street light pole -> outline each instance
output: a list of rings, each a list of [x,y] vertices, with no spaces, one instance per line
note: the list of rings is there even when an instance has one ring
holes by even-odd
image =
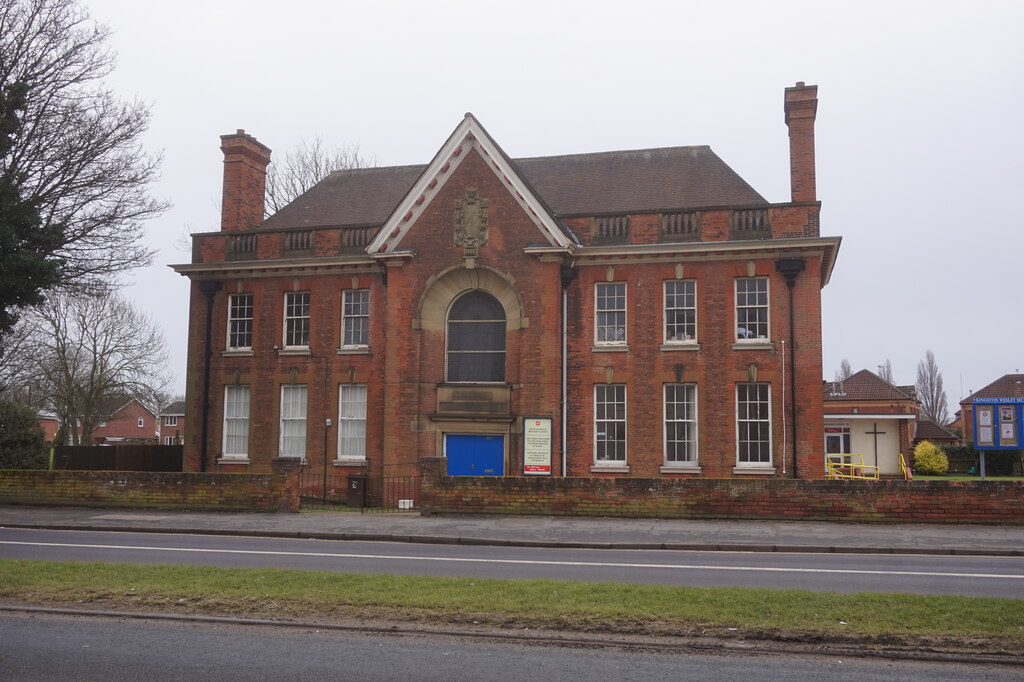
[[[332,423],[330,418],[325,420],[323,459],[323,502],[326,507],[327,495],[327,468],[328,446],[328,440],[329,428]]]

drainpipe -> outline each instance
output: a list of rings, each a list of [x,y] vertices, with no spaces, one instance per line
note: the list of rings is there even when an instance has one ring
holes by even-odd
[[[218,281],[199,281],[199,289],[207,298],[205,341],[202,410],[201,442],[200,457],[200,471],[205,473],[207,469],[208,449],[208,435],[210,400],[209,396],[210,388],[210,371],[212,352],[212,328],[213,306],[215,296],[222,288],[222,283]]]
[[[776,270],[786,278],[789,295],[790,357],[790,406],[792,429],[792,446],[793,460],[792,477],[798,479],[797,448],[796,383],[795,372],[796,368],[795,357],[795,321],[794,298],[794,287],[797,275],[805,270],[806,262],[802,259],[794,258],[776,260]]]
[[[561,414],[561,476],[566,478],[567,456],[567,288],[578,276],[578,271],[572,266],[562,266],[561,273],[562,296],[561,301]]]

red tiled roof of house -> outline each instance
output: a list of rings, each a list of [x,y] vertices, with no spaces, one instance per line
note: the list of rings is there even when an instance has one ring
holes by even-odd
[[[914,440],[945,441],[955,441],[960,439],[956,435],[945,428],[929,420],[922,419],[916,422],[915,429]]]
[[[824,381],[824,401],[892,400],[911,400],[911,396],[885,381],[867,369],[856,372],[846,380],[836,382]]]
[[[997,398],[1001,397],[1020,398],[1024,398],[1024,374],[1007,374],[968,396],[961,401],[961,405],[970,404],[973,398]]]
[[[161,411],[159,416],[168,415],[173,415],[180,416],[185,414],[185,401],[176,401],[167,406]]]
[[[706,146],[693,146],[514,159],[510,161],[557,217],[626,213],[653,212],[736,205],[767,205],[767,201]],[[264,222],[260,228],[275,229],[304,227],[383,224],[423,172],[427,165],[414,165],[336,171]]]

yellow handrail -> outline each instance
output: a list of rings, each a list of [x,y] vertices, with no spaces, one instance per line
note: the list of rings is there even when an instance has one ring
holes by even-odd
[[[828,479],[849,480],[879,480],[879,467],[871,465],[864,465],[862,454],[831,454],[826,456],[826,474]]]
[[[904,479],[909,481],[913,481],[912,470],[907,466],[905,458],[903,454],[899,453],[900,474],[903,475]]]

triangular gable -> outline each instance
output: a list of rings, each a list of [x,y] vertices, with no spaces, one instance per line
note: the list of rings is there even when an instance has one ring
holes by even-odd
[[[472,115],[468,112],[462,121],[438,152],[377,234],[366,250],[370,255],[383,255],[395,253],[405,235],[472,149],[477,151],[539,229],[546,242],[552,247],[569,248],[572,242],[544,202],[521,176],[501,149]]]

